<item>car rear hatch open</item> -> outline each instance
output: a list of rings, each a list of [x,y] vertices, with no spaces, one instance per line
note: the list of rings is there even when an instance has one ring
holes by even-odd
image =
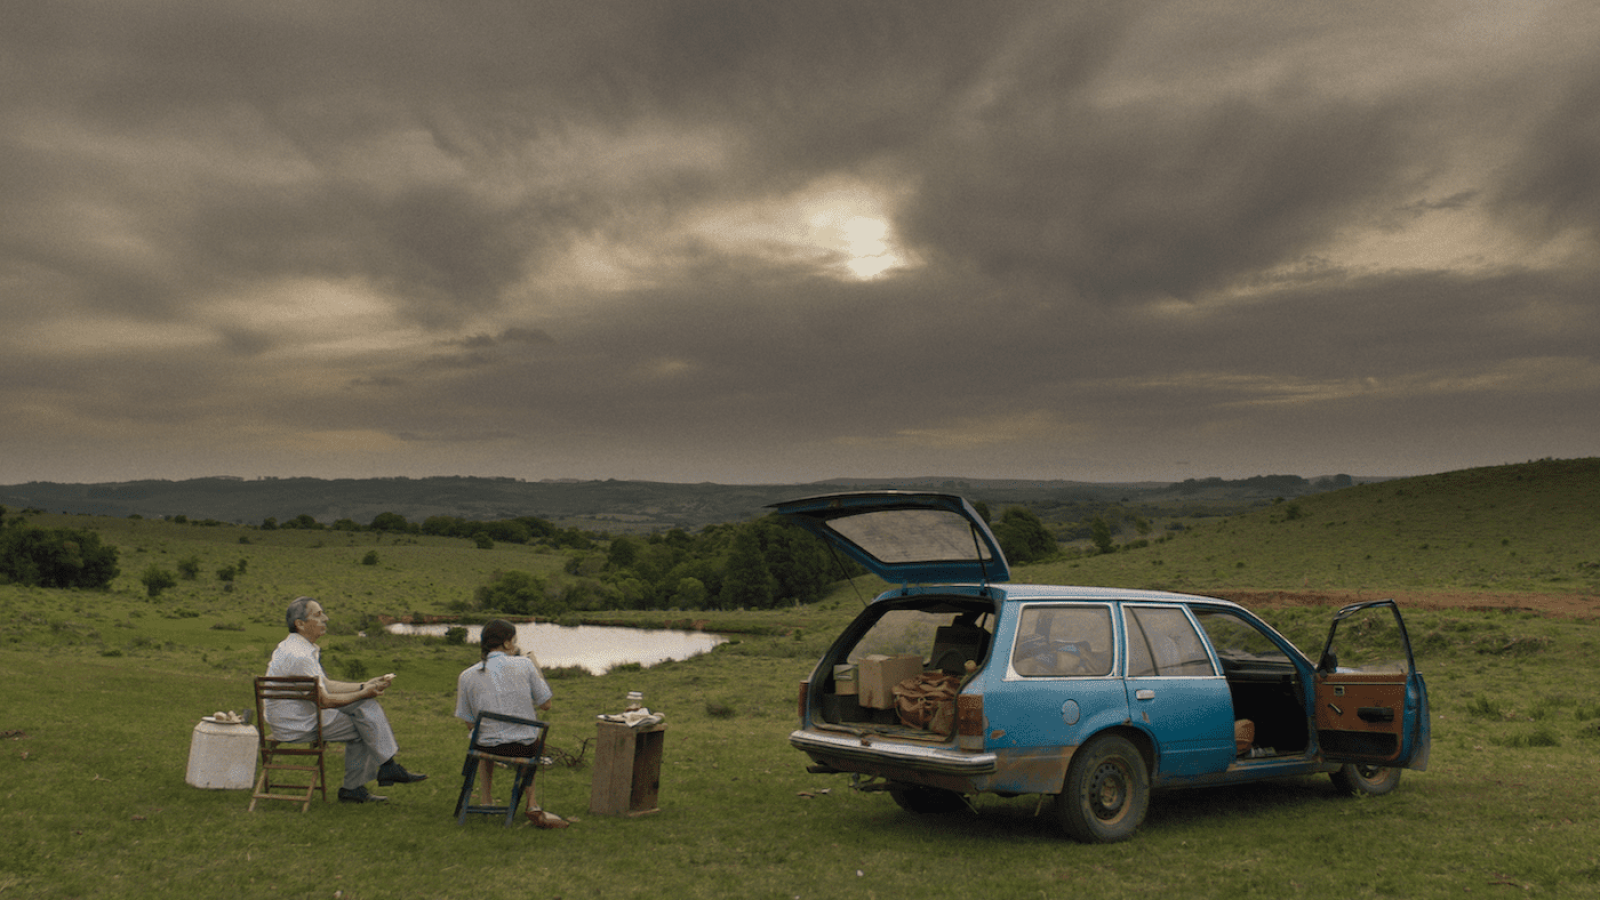
[[[897,584],[956,583],[980,584],[1008,582],[1010,571],[996,538],[972,506],[961,497],[949,494],[894,491],[874,491],[825,495],[773,504],[773,509],[838,548],[883,580]]]

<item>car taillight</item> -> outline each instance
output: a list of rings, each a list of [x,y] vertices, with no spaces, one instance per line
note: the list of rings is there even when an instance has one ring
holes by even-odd
[[[797,701],[797,714],[800,721],[804,722],[807,710],[807,698],[809,690],[809,681],[802,681],[799,685]]]
[[[975,694],[959,694],[956,698],[956,728],[958,743],[963,749],[982,749],[985,729],[985,722],[982,696]]]

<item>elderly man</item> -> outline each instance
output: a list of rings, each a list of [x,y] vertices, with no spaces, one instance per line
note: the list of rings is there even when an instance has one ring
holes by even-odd
[[[422,781],[428,776],[409,772],[393,758],[398,747],[389,723],[377,699],[395,678],[392,674],[358,684],[328,680],[323,672],[317,642],[327,631],[328,619],[317,600],[300,596],[286,610],[287,637],[276,647],[266,674],[270,676],[312,676],[320,679],[322,731],[325,740],[345,743],[345,774],[338,795],[341,802],[382,802],[388,798],[370,793],[365,784],[376,778],[381,786]],[[276,739],[294,741],[313,739],[318,710],[305,701],[280,700],[267,702],[264,712]]]

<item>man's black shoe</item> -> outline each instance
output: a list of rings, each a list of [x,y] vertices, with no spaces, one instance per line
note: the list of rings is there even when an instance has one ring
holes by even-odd
[[[393,784],[405,784],[423,781],[429,776],[425,774],[408,772],[405,768],[398,763],[391,760],[381,766],[377,774],[378,785],[387,787]]]
[[[385,802],[389,799],[385,796],[370,793],[366,787],[363,786],[355,789],[339,788],[338,793],[339,802],[348,803],[372,803]]]

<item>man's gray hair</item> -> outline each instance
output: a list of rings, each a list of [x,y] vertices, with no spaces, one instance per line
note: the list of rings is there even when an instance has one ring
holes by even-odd
[[[315,597],[301,596],[293,601],[288,607],[286,613],[286,623],[290,633],[297,633],[296,622],[309,619],[308,610],[309,605],[316,602]]]

